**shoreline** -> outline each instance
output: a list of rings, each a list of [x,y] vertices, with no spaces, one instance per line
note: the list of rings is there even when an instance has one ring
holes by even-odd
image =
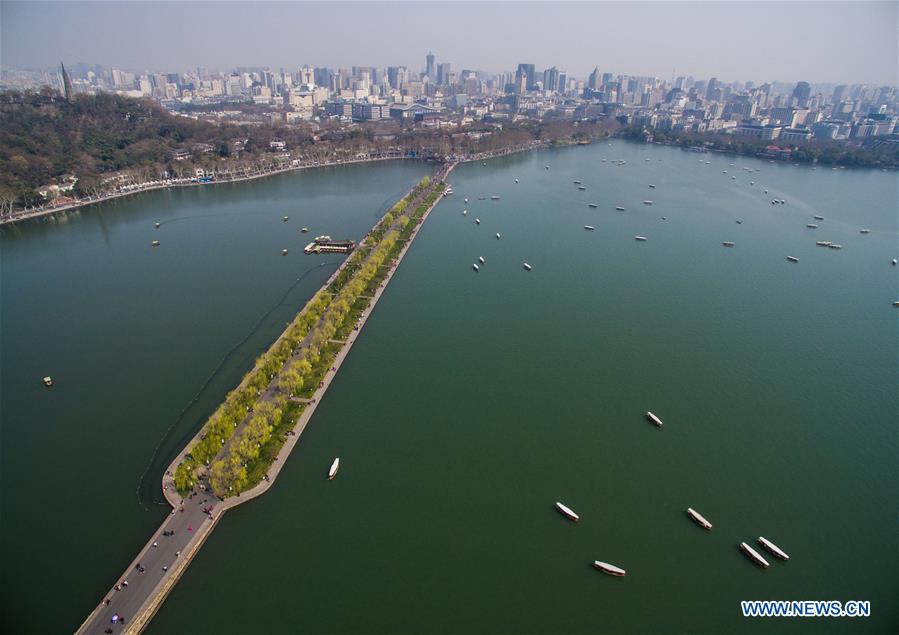
[[[389,267],[388,272],[365,311],[360,315],[359,331],[353,331],[345,341],[332,362],[334,370],[326,374],[307,406],[296,420],[287,439],[280,449],[268,472],[269,478],[258,483],[240,496],[233,496],[220,501],[214,498],[208,516],[201,517],[194,533],[188,526],[188,532],[192,534],[171,567],[165,573],[127,623],[123,633],[139,634],[149,623],[226,511],[260,496],[270,489],[352,347],[364,330],[364,326],[427,218],[444,197],[440,196],[432,203],[420,218],[405,244]],[[151,555],[156,555],[159,540],[165,541],[164,528],[172,522],[172,516],[178,521],[197,517],[197,507],[191,508],[183,519],[177,515],[176,510],[184,512],[187,501],[181,498],[174,485],[174,470],[185,454],[198,442],[203,431],[202,426],[174,459],[162,477],[163,493],[172,510],[132,561],[123,574],[118,577],[113,589],[103,597],[110,598],[121,591],[123,581]],[[75,633],[101,633],[105,622],[100,618],[107,606],[104,600],[92,611],[78,628]],[[329,286],[349,262],[347,257],[312,297]],[[441,180],[447,178],[458,163],[454,162],[449,164]],[[271,346],[275,345],[286,334],[284,330]]]

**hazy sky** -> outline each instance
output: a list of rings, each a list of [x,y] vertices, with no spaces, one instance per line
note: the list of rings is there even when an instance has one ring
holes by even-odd
[[[304,64],[333,67],[405,65],[415,71],[422,70],[428,49],[455,69],[512,70],[521,62],[534,63],[539,70],[553,65],[582,80],[596,65],[601,71],[634,75],[717,77],[724,80],[897,83],[897,2],[772,2],[415,2],[19,2],[0,0],[0,64],[6,68],[37,68],[85,61],[132,70],[183,71],[203,65],[214,71],[256,65],[293,69]]]

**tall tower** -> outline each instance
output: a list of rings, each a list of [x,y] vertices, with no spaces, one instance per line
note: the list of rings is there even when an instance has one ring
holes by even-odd
[[[63,96],[66,101],[69,101],[74,95],[74,91],[72,83],[70,78],[62,62],[60,62],[61,75],[62,79],[63,87]]]
[[[432,81],[436,81],[435,64],[435,56],[433,52],[429,52],[426,57],[426,74],[428,78]]]

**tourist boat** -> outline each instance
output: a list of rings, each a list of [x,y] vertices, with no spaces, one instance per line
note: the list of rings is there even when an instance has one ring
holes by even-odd
[[[785,561],[789,560],[789,555],[787,554],[772,542],[765,538],[760,536],[757,540],[761,545],[776,557],[780,559]]]
[[[586,190],[586,187],[584,186],[578,186],[578,190],[580,190],[582,191]]]
[[[787,260],[791,262],[798,262],[798,258],[794,256],[787,256]]]
[[[475,272],[479,271],[479,267],[478,264],[475,263],[472,265]]]
[[[156,240],[154,240],[151,242],[151,246],[155,247],[160,245],[160,241]]]
[[[624,577],[626,574],[625,570],[613,565],[598,560],[593,562],[593,566],[597,569],[607,574],[619,577]]]
[[[726,241],[722,242],[722,245],[726,247],[732,247],[736,244],[734,242],[730,241]]]
[[[653,203],[653,201],[651,200],[644,200],[643,203],[645,205],[652,205]]]
[[[636,235],[635,238],[636,241],[647,241],[647,238],[644,236]]]
[[[816,245],[818,246],[827,247],[833,243],[830,241],[816,241]]]
[[[282,249],[282,255],[286,256],[288,253],[288,249],[284,248],[286,249]]]
[[[558,511],[570,519],[576,522],[579,520],[579,516],[572,510],[561,502],[556,502],[555,505]]]
[[[467,210],[463,210],[463,213],[462,211],[463,216],[467,215]]]
[[[482,256],[479,257],[479,262],[483,264],[484,262],[485,264],[485,258]]]
[[[577,185],[580,185],[582,182],[578,180],[574,180],[573,183]]]
[[[625,208],[620,206],[616,206],[615,210],[616,209],[618,211],[625,211]]]
[[[289,220],[289,217],[285,215],[283,218],[283,221],[286,222]]]
[[[53,385],[53,381],[51,377],[47,376],[42,379],[43,384],[47,387],[52,387]]]
[[[491,200],[500,200],[501,197],[496,195],[490,196]]]
[[[663,426],[663,422],[653,413],[651,411],[647,411],[645,417],[655,425],[660,428]]]
[[[155,228],[158,229],[161,225],[161,223],[157,222],[155,224]]]
[[[819,215],[814,215],[814,219],[819,220],[824,220],[824,217]]]
[[[870,233],[870,229],[861,229],[860,232],[862,234],[868,234]]]
[[[594,203],[590,203],[589,202],[588,207],[593,208],[597,208],[598,206],[599,205]]]
[[[700,514],[693,509],[689,508],[685,511],[691,519],[706,530],[712,530],[712,524]]]
[[[831,249],[841,249],[841,245],[832,243],[827,246]]]
[[[322,235],[314,238],[314,241],[317,242],[330,241],[331,237],[328,235]]]
[[[339,457],[334,459],[334,460],[330,467],[328,474],[328,479],[331,480],[335,477],[339,469],[339,465],[340,461]]]
[[[741,542],[739,546],[741,550],[746,556],[758,565],[764,568],[768,568],[769,564],[761,555],[745,542]]]
[[[814,229],[818,228],[818,225],[809,223],[810,224],[806,224],[806,227],[809,228]]]
[[[304,227],[300,229],[301,233],[307,233],[311,230],[308,229],[310,228]]]
[[[595,230],[595,227],[590,225],[585,225],[584,227],[586,230],[593,231]]]
[[[524,262],[523,265],[524,269],[530,271],[532,268],[530,264],[526,262]]]
[[[477,219],[475,219],[476,224],[480,224],[480,219],[475,218]]]
[[[656,185],[654,184],[649,184],[648,186],[651,188],[656,188]]]
[[[496,235],[495,235],[497,240],[499,240],[501,237],[500,233],[496,233]]]

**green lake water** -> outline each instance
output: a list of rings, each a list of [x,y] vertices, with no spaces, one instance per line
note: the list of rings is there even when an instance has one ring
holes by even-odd
[[[899,630],[899,485],[897,277],[897,179],[895,173],[811,168],[615,141],[458,166],[449,178],[456,192],[433,211],[269,494],[227,513],[147,630],[151,633],[885,633]],[[27,225],[3,235],[3,482],[4,619],[46,630],[74,628],[143,543],[165,510],[143,511],[136,493],[148,462],[154,484],[153,450],[222,358],[287,291],[308,260],[279,254],[284,237],[321,216],[300,217],[285,193],[315,187],[339,208],[370,206],[331,234],[361,235],[385,206],[426,168],[404,164],[335,170],[251,183],[146,196],[81,214],[67,223]],[[161,452],[168,456],[331,269],[299,284],[241,360],[230,358]],[[871,601],[870,618],[746,619],[738,602],[751,599]],[[791,561],[758,570],[736,548],[764,534],[791,554]],[[147,248],[160,207],[192,222],[162,224],[159,249]],[[628,569],[624,580],[591,569],[596,558]],[[708,534],[685,517],[690,505],[715,524]],[[569,523],[552,508],[559,499],[581,514],[580,523]],[[334,456],[342,457],[337,479],[324,478]],[[661,431],[644,420],[648,409],[665,420]],[[49,372],[60,379],[50,392],[38,383]],[[48,600],[65,609],[58,617],[41,612]],[[841,243],[840,251],[815,246],[816,239]]]

